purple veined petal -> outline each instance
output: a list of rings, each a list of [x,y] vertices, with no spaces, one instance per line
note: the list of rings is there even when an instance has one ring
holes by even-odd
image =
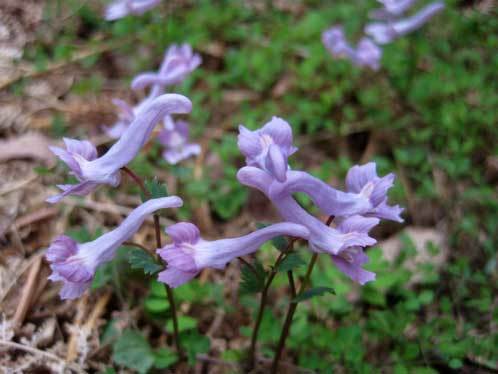
[[[156,96],[168,86],[180,83],[194,70],[200,65],[201,61],[200,55],[194,53],[190,45],[186,44],[181,46],[171,45],[166,52],[158,72],[148,72],[140,74],[133,79],[131,87],[135,90],[144,88],[150,86],[152,87],[150,95]]]
[[[280,182],[285,182],[286,178],[286,174],[288,169],[288,164],[287,159],[282,153],[280,149],[277,145],[271,144],[269,148],[267,156],[265,162],[266,169]]]
[[[364,32],[370,37],[378,44],[382,45],[387,44],[391,42],[399,36],[394,28],[392,24],[386,23],[370,23],[365,27]]]
[[[84,181],[77,184],[71,185],[57,185],[58,188],[62,190],[62,193],[50,197],[45,200],[46,202],[54,204],[58,202],[66,196],[71,195],[80,196],[84,196],[94,191],[98,187],[98,183],[94,183],[90,181]]]
[[[326,49],[330,52],[332,56],[337,57],[347,57],[351,59],[354,55],[354,50],[351,46],[347,41],[344,33],[343,26],[337,25],[325,30],[322,34],[322,41]]]
[[[184,242],[194,244],[200,239],[200,232],[198,228],[194,224],[187,222],[180,222],[170,226],[165,229],[166,234],[171,237],[171,238],[175,244],[179,244]]]
[[[111,21],[119,19],[131,14],[140,15],[151,9],[159,4],[161,0],[115,0],[106,7],[105,14],[105,20]]]
[[[380,23],[374,23],[368,24],[365,28],[365,33],[374,39],[375,42],[379,44],[386,44],[401,36],[409,33],[419,28],[429,21],[432,17],[444,9],[444,3],[440,2],[434,2],[423,8],[413,16],[392,22]]]
[[[119,170],[130,162],[139,152],[142,147],[148,139],[155,126],[166,114],[177,113],[186,113],[190,112],[192,105],[189,99],[184,96],[175,94],[165,94],[151,101],[147,106],[140,110],[136,117],[117,142],[110,148],[106,154],[94,160],[90,161],[83,160],[78,163],[81,168],[81,175],[83,179],[102,184],[108,184],[112,186],[117,186],[120,181],[120,175]]]
[[[254,158],[258,156],[262,152],[262,148],[259,139],[259,135],[255,132],[251,131],[244,126],[239,124],[238,146],[241,152],[248,158]]]
[[[273,179],[269,174],[262,170],[258,168],[250,166],[247,166],[240,169],[237,173],[237,177],[238,181],[242,184],[259,190],[268,196],[270,187],[273,181]]]
[[[377,175],[375,163],[371,162],[361,166],[353,166],[348,172],[346,179],[346,184],[348,192],[353,192],[368,198],[372,205],[371,209],[365,212],[361,212],[362,214],[402,222],[400,215],[403,209],[398,206],[390,207],[387,203],[387,194],[389,189],[393,186],[395,175],[391,173],[383,177]]]
[[[413,6],[416,0],[378,0],[383,6],[383,8],[377,9],[370,13],[370,17],[374,19],[381,20],[387,20],[395,18],[400,16],[408,10]]]
[[[59,294],[62,300],[69,300],[78,298],[90,287],[91,283],[92,282],[82,283],[64,282],[63,286]]]
[[[352,246],[368,246],[376,243],[375,239],[362,232],[352,232],[342,233],[333,228],[329,227],[319,220],[311,215],[298,204],[293,197],[289,194],[282,193],[275,185],[280,185],[269,174],[255,167],[242,167],[236,175],[240,183],[258,189],[266,195],[277,209],[282,218],[287,221],[305,226],[310,232],[309,242],[311,250],[318,253],[323,253],[338,254],[342,249]]]
[[[65,283],[60,297],[67,298],[73,298],[81,295],[91,282],[97,268],[113,258],[118,247],[136,233],[142,224],[146,217],[160,209],[181,207],[182,203],[181,198],[174,196],[148,200],[132,211],[118,227],[94,240],[86,243],[79,243],[66,236],[59,236],[52,242],[46,253],[46,258],[52,270],[52,275],[48,278],[53,281],[61,281]]]
[[[307,173],[300,171],[288,171],[286,183],[278,184],[272,184],[271,192],[272,196],[289,195],[299,192],[306,193],[312,200],[315,205],[325,214],[329,216],[348,216],[358,214],[365,213],[374,208],[369,199],[361,194],[345,192],[335,189],[319,179],[314,177]]]
[[[97,158],[97,151],[94,145],[88,141],[85,140],[81,141],[73,139],[67,138],[62,138],[66,146],[67,151],[71,153],[75,153],[81,156],[87,160],[92,160]]]
[[[374,227],[379,224],[380,220],[378,218],[370,217],[365,217],[358,215],[354,215],[356,216],[351,216],[341,220],[336,229],[344,233],[353,232],[368,233]]]
[[[376,207],[372,212],[368,214],[382,219],[391,220],[397,222],[404,222],[404,220],[401,216],[401,213],[405,210],[398,205],[392,206],[388,205],[386,201],[384,201]]]
[[[114,125],[110,126],[105,126],[104,124],[103,128],[104,132],[110,137],[114,139],[119,139],[129,126],[129,122],[121,121],[117,121]]]
[[[356,65],[361,67],[363,66],[368,67],[373,70],[378,70],[380,67],[380,60],[382,56],[382,49],[375,44],[371,39],[365,37],[360,40],[358,44],[355,52],[354,61]]]
[[[132,14],[140,15],[153,8],[160,4],[161,0],[128,0],[128,6]]]
[[[52,241],[52,242],[45,255],[48,262],[52,263],[56,263],[61,262],[73,255],[77,254],[77,243],[71,238],[65,235],[61,235]]]
[[[238,144],[239,148],[246,158],[246,162],[248,166],[255,166],[270,173],[275,172],[279,174],[274,176],[280,179],[285,179],[285,175],[284,170],[288,170],[288,165],[282,165],[282,161],[287,162],[288,157],[298,149],[292,145],[292,130],[289,124],[281,118],[275,117],[261,128],[252,132],[243,126],[239,126]],[[272,155],[268,155],[272,147]],[[268,167],[277,169],[269,170]]]
[[[119,19],[124,17],[128,15],[129,13],[129,9],[127,5],[127,0],[116,0],[111,3],[106,7],[104,16],[107,21],[111,21]]]
[[[339,270],[353,280],[361,285],[363,285],[368,282],[375,280],[376,276],[375,273],[365,270],[361,267],[368,262],[368,257],[361,248],[355,246],[354,250],[350,250],[349,252],[342,253],[339,255],[333,255],[332,260]]]
[[[187,144],[178,149],[167,150],[162,153],[163,158],[171,165],[175,165],[180,162],[193,156],[197,156],[201,153],[201,149],[200,145],[196,144]]]
[[[141,73],[134,77],[131,83],[131,86],[132,90],[139,90],[147,87],[153,84],[156,84],[159,78],[159,74],[152,72],[144,72],[146,73]]]
[[[444,9],[445,5],[441,2],[435,2],[428,5],[423,8],[413,16],[398,21],[393,24],[393,27],[398,35],[404,35],[415,30],[419,28],[429,21],[432,17]]]
[[[158,281],[169,285],[170,287],[175,288],[180,286],[194,278],[198,273],[191,273],[182,271],[176,268],[168,268],[158,274]]]
[[[168,228],[167,232],[173,236],[174,243],[157,250],[161,258],[167,262],[167,269],[159,275],[159,281],[165,282],[172,287],[176,287],[188,281],[205,268],[223,269],[227,263],[235,258],[253,253],[266,242],[277,236],[285,235],[307,239],[310,232],[304,226],[287,222],[274,224],[241,237],[209,241],[200,238],[198,229],[193,224],[182,222]]]
[[[376,170],[376,164],[373,162],[371,162],[361,166],[357,165],[351,167],[346,176],[346,184],[347,190],[351,192],[360,193],[365,185],[379,177],[378,176]]]

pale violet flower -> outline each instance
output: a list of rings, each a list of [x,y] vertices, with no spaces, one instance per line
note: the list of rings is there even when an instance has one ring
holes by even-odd
[[[393,186],[395,175],[391,173],[383,177],[378,177],[376,171],[376,164],[372,162],[361,166],[353,166],[348,173],[346,179],[347,192],[340,191],[308,173],[300,171],[288,171],[286,183],[272,184],[272,195],[291,195],[298,192],[306,193],[324,214],[341,217],[345,217],[359,214],[365,216],[391,220],[399,222],[404,221],[400,216],[403,210],[398,206],[391,206],[387,204],[387,192]]]
[[[257,162],[247,155],[259,155],[259,137],[248,136],[241,131],[239,137],[239,146],[245,155],[248,166],[241,168],[237,174],[238,181],[243,184],[257,189],[268,197],[284,220],[305,226],[309,231],[308,242],[311,250],[317,253],[328,253],[342,272],[358,283],[363,284],[374,279],[376,275],[362,268],[368,259],[362,249],[375,244],[376,240],[367,234],[379,222],[381,218],[402,221],[400,214],[402,210],[399,206],[387,206],[387,192],[393,184],[395,174],[389,174],[384,177],[377,177],[375,162],[351,168],[346,178],[347,192],[337,190],[318,179],[305,172],[287,169],[282,177],[277,179],[274,172],[269,171],[265,162]],[[336,218],[337,227],[330,227],[310,214],[298,204],[293,195],[298,192],[305,193],[322,212]],[[286,148],[292,148],[292,140],[284,142]],[[286,133],[286,139],[292,139],[292,133]],[[240,142],[242,134],[244,142]],[[258,130],[252,133],[259,134]]]
[[[123,100],[117,99],[113,99],[112,102],[116,106],[118,113],[118,121],[111,126],[104,126],[103,128],[106,134],[110,137],[115,139],[119,139],[128,128],[140,111],[147,107],[151,103],[155,97],[153,98],[147,97],[134,107],[131,106]]]
[[[252,131],[241,125],[239,127],[238,144],[239,148],[246,158],[247,165],[252,166],[256,166],[268,172],[279,181],[284,181],[286,177],[286,173],[288,169],[288,157],[298,150],[292,144],[292,130],[289,124],[281,118],[273,117],[271,121],[267,123],[260,129]]]
[[[153,100],[142,110],[138,114],[117,142],[102,157],[97,157],[96,149],[90,142],[68,139],[64,139],[66,149],[51,147],[52,152],[62,160],[71,170],[71,174],[77,178],[79,183],[72,185],[60,185],[59,187],[63,192],[46,200],[51,203],[55,203],[67,195],[84,195],[89,193],[101,184],[107,184],[116,187],[120,182],[120,169],[133,160],[148,139],[155,126],[165,115],[175,113],[190,113],[192,106],[190,100],[184,96],[176,94],[165,94]]]
[[[175,121],[171,116],[166,116],[164,119],[164,129],[159,133],[158,138],[159,142],[163,145],[164,149],[162,156],[168,163],[174,165],[181,161],[190,157],[199,155],[201,152],[201,148],[199,144],[191,143],[188,142],[189,138],[189,125],[186,121],[178,120]]]
[[[106,7],[105,14],[105,20],[111,21],[119,19],[124,17],[128,15],[140,15],[153,8],[159,4],[162,0],[114,0]]]
[[[237,178],[239,182],[250,187],[255,188],[265,194],[277,209],[281,217],[286,221],[296,223],[304,226],[309,229],[310,235],[308,240],[311,250],[318,253],[327,253],[335,255],[349,247],[356,246],[369,246],[375,244],[376,240],[370,237],[364,232],[340,232],[336,229],[328,226],[310,214],[300,206],[291,194],[286,193],[280,188],[282,184],[265,171],[255,167],[247,166],[240,169],[237,174]]]
[[[181,45],[172,45],[166,52],[162,63],[158,72],[147,72],[138,74],[133,80],[131,84],[132,89],[136,90],[151,86],[151,90],[149,96],[154,97],[158,92],[162,93],[165,87],[172,85],[181,83],[186,77],[200,65],[202,61],[200,55],[193,52],[192,47],[186,43]]]
[[[345,249],[338,254],[331,256],[333,261],[340,271],[349,277],[354,281],[362,285],[368,282],[375,280],[375,273],[363,269],[363,266],[369,261],[368,257],[361,246],[353,246]],[[374,218],[366,218],[359,216],[353,216],[345,219],[338,225],[337,230],[344,233],[351,232],[361,232],[368,233],[372,228],[378,224],[378,220]]]
[[[377,0],[384,6],[382,8],[374,10],[371,14],[372,18],[380,20],[385,20],[394,18],[402,15],[413,6],[416,0]]]
[[[210,241],[202,239],[198,228],[191,223],[181,222],[167,228],[166,233],[172,238],[173,243],[165,246],[157,251],[161,257],[167,264],[167,269],[159,273],[158,280],[172,287],[178,287],[196,276],[201,270],[206,268],[223,269],[227,263],[238,257],[250,254],[258,250],[261,245],[275,237],[284,235],[299,238],[308,239],[309,231],[301,225],[290,223],[277,223],[240,237]]]
[[[382,56],[382,51],[373,41],[368,38],[364,37],[357,44],[356,48],[352,47],[346,39],[342,26],[333,26],[322,33],[322,41],[326,49],[330,52],[333,57],[340,58],[347,58],[355,65],[359,67],[368,67],[373,70],[378,70],[380,67],[380,60]]]
[[[147,216],[161,209],[168,208],[176,208],[182,206],[182,200],[175,196],[164,197],[147,201],[132,211],[124,221],[115,229],[90,242],[84,243],[78,243],[69,237],[64,235],[57,237],[50,245],[45,256],[50,265],[52,272],[49,280],[64,282],[60,293],[61,299],[73,299],[78,297],[90,286],[97,268],[101,265],[112,260],[118,248],[127,240],[132,237],[140,227]]]
[[[414,15],[406,18],[383,22],[370,23],[365,28],[365,33],[371,37],[377,44],[386,44],[392,42],[393,40],[411,32],[419,28],[429,21],[432,17],[444,9],[444,3],[440,2],[435,2],[426,6]]]

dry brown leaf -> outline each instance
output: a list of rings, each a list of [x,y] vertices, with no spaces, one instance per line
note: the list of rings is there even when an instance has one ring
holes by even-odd
[[[55,165],[55,157],[50,151],[48,147],[50,143],[48,138],[38,133],[28,133],[17,137],[8,139],[4,141],[0,141],[0,162],[8,161],[14,159],[31,158],[43,161],[49,166]]]

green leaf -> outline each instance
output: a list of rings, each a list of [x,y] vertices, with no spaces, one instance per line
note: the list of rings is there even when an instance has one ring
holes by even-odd
[[[169,349],[169,348],[164,347],[157,349],[154,353],[155,360],[154,363],[154,367],[160,369],[164,369],[169,367],[177,361],[178,361],[178,357],[176,353]]]
[[[178,328],[179,332],[181,332],[194,329],[197,327],[197,320],[191,317],[187,316],[178,316]],[[169,332],[173,332],[173,320],[169,318],[166,324],[166,330]]]
[[[161,298],[153,297],[154,296],[146,298],[144,304],[145,308],[148,312],[155,313],[160,313],[165,311],[169,309],[169,303],[165,298]]]
[[[150,195],[150,198],[153,199],[165,197],[169,196],[168,195],[168,191],[166,185],[162,184],[158,182],[157,178],[153,178],[155,179],[145,181],[145,186]],[[141,194],[142,201],[146,201],[147,199],[144,195],[142,191]]]
[[[147,373],[154,364],[155,360],[155,355],[145,337],[136,331],[130,330],[125,330],[121,336],[117,341],[113,348],[113,353],[112,357],[114,362],[119,365],[138,371],[140,373]]]
[[[187,350],[188,361],[190,365],[195,365],[197,354],[203,354],[208,352],[210,348],[210,341],[208,337],[201,335],[195,331],[193,331],[185,334],[181,334],[181,340],[182,346]]]
[[[271,240],[273,246],[280,251],[283,252],[287,250],[289,245],[288,244],[288,240],[283,236],[279,236],[274,238]]]
[[[157,263],[153,257],[148,253],[141,249],[136,248],[132,248],[129,252],[128,260],[130,264],[133,269],[142,269],[146,275],[152,275],[160,271],[163,267]]]
[[[266,273],[263,267],[259,262],[255,261],[252,269],[249,265],[244,265],[241,270],[241,282],[240,287],[241,293],[246,294],[261,292],[264,288]]]
[[[307,290],[303,292],[292,300],[293,302],[298,303],[309,299],[316,296],[321,296],[327,293],[335,294],[335,290],[333,288],[327,287],[315,287]]]
[[[301,266],[305,265],[306,263],[299,255],[298,253],[290,253],[285,257],[279,265],[276,270],[280,272],[286,272],[292,270]]]

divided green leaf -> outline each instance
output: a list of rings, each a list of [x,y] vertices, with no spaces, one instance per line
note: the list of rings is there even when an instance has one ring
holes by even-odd
[[[166,185],[159,183],[159,182],[156,177],[155,179],[145,181],[145,186],[150,195],[151,200],[152,199],[166,197],[168,196],[168,191]],[[145,197],[142,191],[141,194],[142,201],[146,201],[148,197]]]
[[[293,270],[297,268],[306,264],[304,260],[300,257],[298,253],[291,253],[285,257],[279,265],[276,270],[280,272],[284,272]]]
[[[241,282],[240,287],[241,293],[246,294],[261,292],[264,287],[266,277],[266,273],[263,266],[259,262],[255,261],[252,269],[249,265],[244,265],[241,270]]]
[[[142,269],[145,274],[152,275],[160,271],[163,267],[155,261],[155,259],[148,253],[140,249],[134,248],[130,250],[128,260],[130,264],[133,269]]]
[[[136,331],[130,330],[125,330],[121,336],[114,345],[112,358],[115,363],[124,367],[138,371],[140,373],[147,373],[151,368],[153,366],[156,359],[154,353],[145,337]]]
[[[312,298],[313,297],[317,296],[321,296],[327,293],[335,294],[335,290],[333,288],[327,287],[315,287],[307,290],[302,293],[294,298],[292,302],[298,303]]]

